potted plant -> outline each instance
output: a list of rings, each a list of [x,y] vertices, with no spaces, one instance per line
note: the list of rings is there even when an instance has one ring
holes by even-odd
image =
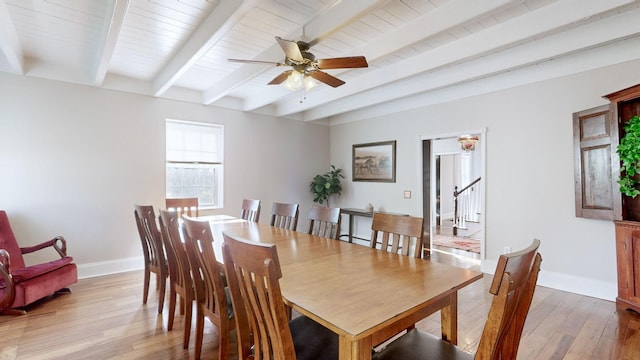
[[[329,207],[329,198],[332,194],[336,194],[340,195],[342,190],[341,181],[344,177],[342,174],[342,169],[337,168],[333,165],[331,165],[331,170],[322,175],[319,174],[314,177],[310,184],[310,190],[313,194],[313,201],[322,204],[326,199],[327,203]]]
[[[640,118],[636,115],[627,122],[624,128],[625,134],[620,140],[617,150],[621,162],[620,177],[618,181],[621,193],[634,199],[640,192],[637,186],[639,182],[635,174],[640,174]]]

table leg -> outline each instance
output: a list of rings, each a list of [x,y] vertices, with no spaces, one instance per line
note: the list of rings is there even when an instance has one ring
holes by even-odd
[[[447,305],[441,309],[441,323],[442,339],[451,343],[455,345],[457,344],[457,291],[448,296],[449,301],[448,305]]]
[[[351,243],[352,243],[353,239],[353,234],[354,220],[354,216],[351,214],[349,214],[349,225],[348,238],[348,242]]]
[[[339,336],[339,360],[371,360],[372,353],[372,349],[373,345],[371,336],[358,340],[354,340],[348,339],[344,336]]]

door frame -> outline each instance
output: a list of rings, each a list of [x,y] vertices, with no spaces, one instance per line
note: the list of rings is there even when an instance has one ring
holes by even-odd
[[[487,178],[486,175],[486,148],[487,138],[486,136],[487,128],[441,134],[420,136],[417,142],[418,154],[418,168],[422,171],[417,171],[418,179],[418,190],[419,208],[422,209],[425,202],[425,196],[430,196],[426,200],[430,206],[429,214],[423,214],[423,218],[428,216],[429,230],[425,229],[425,233],[428,233],[428,239],[424,240],[429,242],[430,248],[431,236],[434,232],[436,207],[435,202],[436,183],[435,179],[436,175],[436,164],[433,142],[438,140],[450,138],[456,138],[462,135],[471,134],[479,134],[479,140],[475,151],[480,153],[480,176],[483,178],[479,185],[482,192],[481,221],[481,226],[483,235],[480,241],[480,257],[481,265],[485,257],[486,227],[487,218],[486,205],[487,196],[486,189]],[[424,182],[423,175],[424,170],[423,143],[425,140],[431,141],[430,148],[429,171],[430,177],[428,194],[425,194],[423,187]]]

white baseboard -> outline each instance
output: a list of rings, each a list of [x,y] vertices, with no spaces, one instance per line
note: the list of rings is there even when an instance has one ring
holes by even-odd
[[[541,270],[538,279],[537,285],[578,294],[615,302],[617,294],[617,283],[612,283],[581,277],[559,273]],[[494,275],[497,261],[484,260],[482,263],[482,272]]]
[[[136,270],[144,269],[144,257],[135,257],[133,258],[121,259],[117,260],[91,263],[85,264],[77,264],[78,270],[78,279],[88,278],[112,274]]]

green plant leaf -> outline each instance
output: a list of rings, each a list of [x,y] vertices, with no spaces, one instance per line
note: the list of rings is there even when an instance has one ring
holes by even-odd
[[[333,194],[340,194],[342,189],[340,182],[344,177],[341,173],[343,169],[339,169],[332,165],[331,166],[331,170],[321,175],[315,175],[310,185],[310,190],[313,194],[314,198],[314,202],[322,203],[326,200]]]
[[[638,181],[633,177],[637,174],[640,174],[640,117],[634,116],[624,125],[625,134],[621,139],[616,151],[620,158],[621,164],[620,173],[620,177],[618,181],[621,193],[630,197],[635,197],[640,194],[638,187]]]

